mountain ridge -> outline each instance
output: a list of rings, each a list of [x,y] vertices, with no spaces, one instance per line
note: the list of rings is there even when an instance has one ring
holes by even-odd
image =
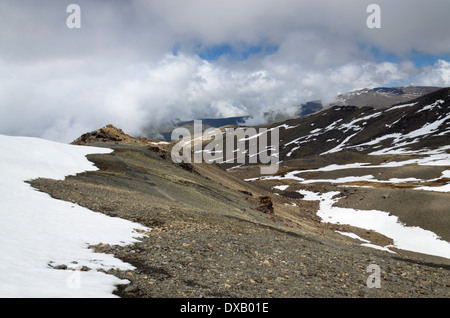
[[[114,149],[112,153],[87,157],[100,169],[58,181],[38,179],[30,182],[32,186],[58,199],[73,201],[95,211],[141,223],[152,228],[146,239],[130,248],[100,245],[91,247],[96,251],[112,253],[136,267],[135,271],[113,273],[132,282],[129,286],[119,288],[116,294],[122,297],[399,297],[446,296],[448,292],[449,261],[447,245],[450,240],[448,210],[450,176],[449,131],[449,88],[445,88],[414,100],[381,109],[371,107],[337,106],[300,118],[255,128],[280,128],[280,168],[274,175],[261,176],[258,164],[214,163],[175,164],[170,157],[171,147],[178,141],[138,138],[127,140],[118,128],[107,134],[101,129],[85,135],[79,144]],[[367,227],[341,221],[337,215],[331,213],[335,211],[352,213],[352,220],[371,212],[397,225],[395,232],[416,231],[405,239],[381,228]],[[383,270],[383,289],[368,289],[366,283],[366,267],[375,263]],[[439,244],[445,244],[441,255]],[[429,251],[437,243],[437,251]],[[437,234],[423,238],[429,232]]]
[[[368,88],[357,90],[344,94],[339,94],[335,101],[328,106],[348,106],[348,105],[361,107],[368,106],[376,108],[382,108],[409,101],[441,89],[441,87],[429,86],[411,86],[395,87],[382,87]]]
[[[283,123],[295,128],[287,130],[281,128],[280,137],[283,141],[281,153],[281,158],[324,154],[341,150],[356,149],[364,153],[375,152],[377,148],[389,146],[389,141],[395,140],[403,143],[390,146],[394,149],[403,146],[407,149],[416,150],[427,148],[431,146],[445,144],[450,127],[450,88],[444,88],[407,102],[396,104],[386,108],[378,109],[370,107],[344,106],[335,106],[304,118],[289,120]],[[267,127],[275,127],[279,124],[274,124]]]

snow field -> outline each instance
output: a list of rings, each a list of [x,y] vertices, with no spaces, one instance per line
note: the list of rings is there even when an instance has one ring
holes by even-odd
[[[113,245],[126,245],[137,241],[142,234],[137,233],[136,229],[149,230],[141,225],[117,218],[113,218],[84,208],[72,203],[53,199],[48,195],[34,189],[24,181],[41,177],[61,180],[69,175],[98,169],[86,159],[86,155],[96,153],[111,153],[110,149],[68,145],[35,138],[21,137],[12,137],[0,135],[0,145],[2,150],[0,154],[0,192],[2,196],[0,204],[0,297],[112,297],[115,285],[129,282],[96,270],[113,268],[129,270],[134,268],[109,254],[94,253],[88,246],[103,243]],[[59,265],[66,265],[69,270],[59,270],[52,268]],[[91,271],[80,271],[81,266],[89,267]]]

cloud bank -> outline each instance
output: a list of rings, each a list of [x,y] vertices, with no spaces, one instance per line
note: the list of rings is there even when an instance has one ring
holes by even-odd
[[[140,135],[142,129],[166,124],[178,119],[183,120],[205,117],[224,117],[251,115],[259,120],[266,111],[290,109],[301,103],[316,99],[332,101],[337,94],[361,88],[397,84],[450,86],[450,44],[449,23],[445,13],[450,11],[450,2],[434,0],[432,5],[419,1],[380,1],[382,24],[381,29],[369,29],[366,25],[368,2],[353,0],[342,2],[328,0],[319,2],[282,0],[210,1],[201,0],[175,1],[75,1],[81,7],[81,29],[67,29],[66,22],[68,1],[5,1],[0,4],[0,134],[35,136],[65,142],[71,141],[83,133],[111,123],[134,135]],[[418,57],[427,59],[418,63]]]

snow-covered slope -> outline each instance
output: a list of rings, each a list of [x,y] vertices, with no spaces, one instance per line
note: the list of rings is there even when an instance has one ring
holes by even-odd
[[[297,158],[313,155],[323,155],[347,150],[373,154],[409,154],[414,152],[427,151],[450,144],[448,138],[450,131],[450,89],[445,88],[409,102],[382,109],[375,109],[370,107],[338,106],[330,108],[306,118],[288,121],[284,123],[297,128],[286,130],[280,129],[280,139],[281,159]]]
[[[44,193],[36,191],[25,181],[37,178],[63,179],[69,175],[97,169],[85,156],[94,153],[110,153],[110,149],[68,145],[35,138],[0,136],[0,256],[0,297],[111,297],[116,285],[128,282],[96,270],[113,268],[130,269],[134,267],[106,254],[93,253],[87,246],[102,243],[114,245],[121,245],[133,243],[142,234],[136,233],[136,229],[149,230],[142,226],[122,219],[109,217],[89,210],[72,203],[56,200]],[[80,271],[83,266],[92,270]]]

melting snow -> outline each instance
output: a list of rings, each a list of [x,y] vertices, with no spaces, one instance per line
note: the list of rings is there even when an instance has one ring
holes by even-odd
[[[273,187],[274,189],[285,190],[290,186],[288,185],[278,185]]]
[[[340,192],[331,192],[319,194],[303,190],[298,191],[304,195],[304,200],[315,200],[320,201],[320,208],[317,213],[324,222],[347,224],[353,226],[373,230],[393,239],[394,243],[393,247],[416,252],[450,258],[450,243],[442,240],[434,233],[417,227],[409,227],[399,222],[398,218],[386,212],[374,210],[360,210],[336,207],[333,205],[338,201],[334,197]],[[450,178],[450,170],[445,170],[439,178],[428,180],[423,180],[415,178],[394,178],[387,180],[376,180],[373,175],[368,175],[356,177],[350,176],[334,179],[312,179],[308,180],[299,176],[305,172],[326,171],[333,171],[346,169],[367,168],[382,168],[399,167],[413,164],[435,166],[450,166],[450,156],[447,152],[450,146],[445,146],[434,150],[409,151],[402,154],[419,154],[423,157],[403,161],[383,163],[379,165],[372,165],[368,163],[357,163],[341,165],[331,165],[316,169],[291,171],[282,176],[268,176],[257,178],[246,179],[246,181],[263,180],[295,180],[303,184],[320,182],[337,183],[343,184],[358,181],[378,182],[382,183],[427,182]],[[419,190],[450,192],[450,184],[436,187],[425,186],[415,188]],[[361,245],[392,252],[388,246],[381,247],[366,242]],[[274,186],[281,190],[286,186]]]
[[[440,105],[444,103],[444,100],[437,100],[435,103],[428,105],[419,110],[418,113],[423,112],[421,111],[426,111],[431,110],[435,107]]]
[[[136,229],[150,230],[138,224],[97,213],[72,203],[53,199],[48,195],[34,189],[24,181],[41,177],[61,180],[69,175],[98,169],[86,159],[86,155],[96,153],[110,153],[110,149],[68,145],[35,138],[21,137],[12,137],[0,135],[0,167],[0,191],[2,195],[0,202],[0,297],[112,297],[115,285],[129,282],[96,270],[115,268],[129,270],[134,268],[130,265],[125,263],[109,254],[94,253],[88,246],[103,243],[113,245],[126,245],[134,242],[143,235],[135,232]],[[70,270],[58,270],[51,267],[65,264]],[[77,270],[83,265],[93,269],[88,271]]]
[[[320,207],[317,214],[325,222],[336,224],[345,224],[375,231],[392,239],[394,243],[392,247],[405,250],[448,258],[450,259],[450,243],[442,240],[433,232],[416,227],[410,227],[406,226],[400,222],[397,217],[386,212],[375,210],[360,210],[347,208],[335,207],[334,204],[339,200],[334,197],[340,192],[331,192],[320,194],[304,190],[297,191],[304,195],[304,200],[315,200],[320,201]],[[390,246],[385,246],[381,249],[389,249]],[[374,247],[373,245],[365,245],[367,246]]]
[[[411,107],[417,104],[417,101],[416,103],[412,103],[404,104],[388,108],[389,109],[384,110],[384,112],[390,111],[398,109],[407,107]]]
[[[377,165],[366,163],[357,163],[342,165],[331,165],[317,169],[291,171],[282,176],[269,176],[249,179],[245,181],[264,180],[294,180],[303,184],[321,182],[342,184],[359,181],[386,183],[404,183],[408,182],[419,183],[430,182],[450,178],[450,170],[445,170],[441,177],[429,180],[423,180],[415,178],[394,178],[387,180],[378,180],[372,175],[342,177],[337,179],[305,179],[300,175],[307,172],[330,171],[359,168],[390,168],[411,165],[436,166],[450,166],[450,145],[435,149],[407,150],[410,145],[419,141],[421,137],[434,134],[450,119],[450,113],[407,134],[394,133],[386,135],[365,143],[349,147],[357,149],[366,146],[374,146],[385,140],[392,139],[392,147],[386,148],[372,152],[370,155],[383,155],[387,154],[406,155],[415,155],[419,157],[402,161],[384,163]],[[334,198],[338,192],[332,192],[321,194],[300,190],[299,192],[305,195],[304,200],[320,200],[320,209],[318,213],[324,222],[340,223],[376,231],[393,239],[396,248],[450,258],[450,243],[442,240],[435,233],[416,227],[409,227],[399,222],[397,217],[391,215],[387,212],[372,210],[368,211],[343,208],[333,206],[338,200]],[[348,123],[338,125],[341,119],[322,129],[318,128],[311,131],[309,135],[303,136],[289,142],[285,146],[292,144],[296,146],[288,153],[288,157],[296,150],[300,148],[302,143],[309,142],[311,138],[335,128],[344,132],[354,130],[352,134],[348,135],[340,144],[322,154],[338,152],[346,148],[349,141],[363,129],[367,120],[377,117],[390,111],[413,106],[418,103],[410,103],[388,108],[388,109],[355,119]],[[434,187],[428,186],[415,187],[419,190],[450,192],[450,182],[448,184]],[[438,99],[436,102],[422,108],[419,112],[431,110],[445,102]],[[392,252],[388,246],[382,248],[365,241],[364,245]],[[390,127],[400,120],[385,126]],[[282,190],[284,186],[273,187]]]

